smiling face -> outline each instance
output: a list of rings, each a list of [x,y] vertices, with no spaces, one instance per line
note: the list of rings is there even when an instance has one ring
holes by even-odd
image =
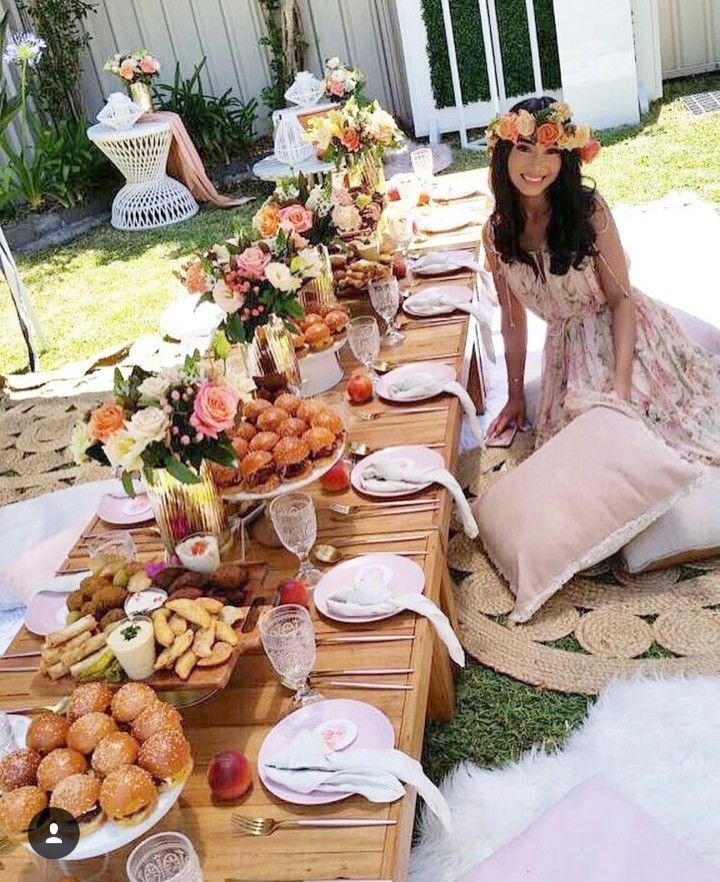
[[[554,147],[546,147],[522,140],[512,147],[508,159],[508,173],[512,184],[521,195],[529,197],[536,197],[542,194],[559,176],[562,165],[562,161],[559,149]]]

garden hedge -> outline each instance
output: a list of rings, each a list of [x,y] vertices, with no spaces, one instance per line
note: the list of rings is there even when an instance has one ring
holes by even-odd
[[[464,103],[487,101],[490,95],[478,0],[450,0],[451,13]],[[525,0],[495,0],[497,14],[506,91],[509,96],[528,93],[534,91],[534,83]],[[438,108],[455,106],[441,4],[440,0],[422,0],[422,9],[427,35],[428,52],[435,103]],[[553,6],[553,0],[534,0],[543,83],[546,90],[559,88],[561,82]]]

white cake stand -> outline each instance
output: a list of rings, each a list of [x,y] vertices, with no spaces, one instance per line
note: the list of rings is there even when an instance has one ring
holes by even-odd
[[[344,373],[337,356],[347,341],[347,337],[344,333],[343,336],[327,349],[320,352],[311,352],[299,358],[298,363],[300,370],[301,382],[300,397],[307,398],[317,396],[329,390],[343,380]]]

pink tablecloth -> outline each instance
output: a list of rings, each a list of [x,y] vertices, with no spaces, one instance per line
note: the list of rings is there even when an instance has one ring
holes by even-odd
[[[635,804],[615,791],[601,777],[596,776],[577,786],[518,837],[464,875],[459,882],[720,882],[720,873],[657,823]]]

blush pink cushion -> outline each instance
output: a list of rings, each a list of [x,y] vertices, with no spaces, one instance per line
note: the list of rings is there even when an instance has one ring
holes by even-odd
[[[610,406],[598,406],[586,411],[490,488],[475,504],[475,513],[483,546],[517,597],[513,621],[525,622],[577,572],[612,555],[668,510],[680,497],[691,490],[705,474],[704,470],[685,462],[638,419]]]
[[[459,882],[720,882],[720,872],[667,831],[635,804],[615,791],[601,777],[596,776],[574,788],[518,837],[464,875]]]

